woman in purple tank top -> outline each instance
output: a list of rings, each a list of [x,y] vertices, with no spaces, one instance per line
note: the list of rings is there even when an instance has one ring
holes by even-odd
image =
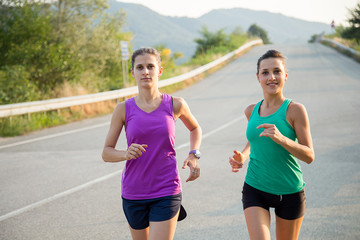
[[[161,240],[169,240],[174,238],[177,220],[181,220],[187,215],[181,205],[181,183],[177,167],[175,148],[175,122],[178,117],[190,131],[190,152],[183,165],[184,170],[188,165],[190,174],[186,182],[196,180],[200,175],[200,169],[198,163],[202,132],[200,127],[184,99],[170,96],[159,91],[158,82],[163,70],[159,53],[153,48],[141,48],[133,53],[131,72],[138,85],[139,95],[118,104],[113,113],[109,131],[107,135],[102,155],[104,162],[126,162],[122,178],[122,191],[123,209],[128,222],[133,239],[140,240],[152,239]],[[123,127],[125,127],[128,148],[124,150],[114,149]]]

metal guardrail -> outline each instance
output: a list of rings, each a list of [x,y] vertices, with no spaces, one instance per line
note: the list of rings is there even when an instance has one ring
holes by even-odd
[[[358,56],[360,56],[360,52],[357,51],[351,48],[345,46],[333,40],[325,38],[321,36],[319,40],[325,42],[327,42],[336,46],[336,47],[349,52],[353,55]]]
[[[92,94],[46,100],[4,105],[0,105],[0,118],[9,117],[19,115],[56,110],[64,108],[98,102],[106,101],[121,98],[132,95],[138,93],[138,89],[136,85],[135,87],[131,87],[122,89],[104,92]],[[181,75],[167,79],[159,81],[159,87],[163,87],[171,85],[189,79],[198,75],[230,59],[234,56],[251,47],[255,45],[262,44],[262,40],[255,40],[245,44],[233,52],[229,53],[218,59],[205,65]]]

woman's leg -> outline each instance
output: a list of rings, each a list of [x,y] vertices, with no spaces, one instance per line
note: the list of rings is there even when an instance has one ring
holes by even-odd
[[[144,229],[138,230],[134,229],[129,226],[132,237],[133,240],[148,240],[149,232],[149,227],[148,227]]]
[[[245,217],[249,234],[251,240],[269,240],[271,239],[270,232],[270,212],[267,210],[261,207],[249,207],[244,210]]]
[[[282,205],[275,209],[276,219],[276,232],[277,240],[297,240],[299,235],[302,223],[306,208],[306,202],[305,191],[304,189],[297,193],[285,195],[282,196]]]
[[[276,217],[276,239],[279,240],[297,240],[298,238],[303,219],[303,217],[298,218],[294,220],[289,220],[281,218],[277,216]]]
[[[150,222],[149,240],[172,240],[174,236],[176,228],[179,212],[174,216],[174,217],[168,220],[159,222],[153,222],[155,221]]]

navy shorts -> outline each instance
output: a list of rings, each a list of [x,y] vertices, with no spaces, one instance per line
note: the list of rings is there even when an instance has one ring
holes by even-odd
[[[165,221],[170,219],[174,217],[178,212],[181,206],[182,197],[182,193],[176,195],[144,200],[131,200],[123,198],[123,209],[128,222],[131,228],[139,230],[147,228],[149,226],[149,222],[153,221],[154,222]]]
[[[299,192],[291,194],[281,195],[277,195],[264,192],[257,189],[251,186],[244,182],[242,201],[243,201],[243,208],[244,210],[249,207],[255,207],[253,206],[261,207],[267,210],[270,208],[275,208],[275,213],[278,217],[289,220],[294,220],[303,216],[304,216],[305,212],[306,205],[305,190],[303,189]]]

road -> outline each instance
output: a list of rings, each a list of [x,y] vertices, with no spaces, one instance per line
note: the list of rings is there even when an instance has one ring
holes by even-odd
[[[183,204],[188,213],[187,219],[178,224],[175,240],[216,240],[249,239],[242,210],[241,191],[247,166],[238,173],[232,173],[228,163],[228,158],[234,149],[241,150],[246,141],[245,136],[246,122],[243,112],[247,105],[258,102],[263,94],[255,76],[257,58],[270,48],[278,49],[288,57],[289,76],[285,88],[285,96],[305,105],[309,115],[316,156],[315,161],[309,165],[301,163],[306,185],[307,209],[299,239],[360,239],[360,130],[359,126],[360,112],[360,64],[327,47],[317,44],[297,45],[268,45],[255,47],[245,54],[192,86],[172,94],[185,98],[202,127],[204,136],[202,147],[201,176],[196,182],[185,183],[189,170],[180,170],[183,186]],[[121,205],[120,179],[124,163],[111,164],[101,161],[101,154],[111,115],[36,132],[25,136],[0,140],[0,240],[7,240],[57,240],[61,239],[122,240],[131,239]],[[177,158],[180,167],[188,152],[188,133],[178,120],[176,135]],[[125,140],[122,134],[118,148],[125,147]],[[272,212],[272,236],[274,240],[274,213]]]

